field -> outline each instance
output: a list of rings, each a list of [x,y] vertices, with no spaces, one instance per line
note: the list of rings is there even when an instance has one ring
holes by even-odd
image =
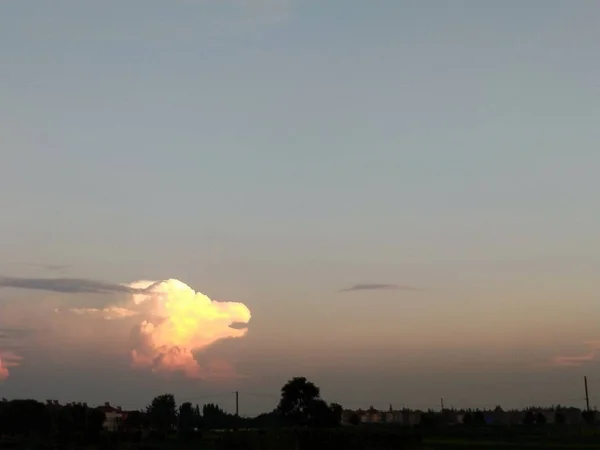
[[[491,427],[471,428],[460,426],[437,430],[359,426],[334,429],[276,429],[209,432],[182,437],[171,435],[164,439],[148,438],[141,440],[126,434],[104,434],[95,442],[83,442],[77,439],[52,443],[45,440],[26,438],[0,440],[0,449],[63,450],[71,449],[92,450],[120,449],[125,450],[175,450],[179,449],[226,450],[371,450],[411,450],[512,449],[600,449],[600,428],[574,426],[514,427]]]
[[[421,448],[428,450],[471,449],[479,448],[510,449],[600,449],[600,428],[581,426],[548,426],[537,427],[518,426],[508,427],[484,427],[478,428],[456,427],[438,431],[429,431],[423,434]]]

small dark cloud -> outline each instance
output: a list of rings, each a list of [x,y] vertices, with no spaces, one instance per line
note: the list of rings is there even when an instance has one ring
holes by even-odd
[[[32,329],[24,328],[4,327],[0,326],[0,351],[17,351],[22,352],[25,343],[28,337],[32,336],[36,331]]]
[[[27,328],[23,328],[5,327],[0,326],[0,340],[6,340],[16,338],[20,338],[25,337],[34,333],[35,333],[35,330]]]
[[[229,327],[235,329],[245,329],[249,327],[249,325],[248,323],[240,322],[234,322],[230,324]]]
[[[339,292],[347,292],[367,290],[396,290],[417,291],[421,291],[422,289],[416,287],[405,285],[392,284],[374,283],[363,283],[354,285],[348,288],[343,289]]]
[[[0,287],[50,291],[64,293],[92,293],[96,294],[105,293],[135,293],[143,292],[143,290],[132,288],[118,284],[86,279],[68,278],[25,278],[0,276]]]
[[[32,263],[28,263],[29,266],[40,268],[45,270],[49,272],[56,272],[63,273],[67,271],[68,269],[72,267],[72,265],[68,264],[48,264]]]
[[[30,262],[25,262],[22,261],[10,263],[10,265],[15,265],[21,267],[21,268],[25,266],[33,268],[40,269],[44,271],[55,273],[59,273],[63,274],[73,267],[71,264],[44,263]]]

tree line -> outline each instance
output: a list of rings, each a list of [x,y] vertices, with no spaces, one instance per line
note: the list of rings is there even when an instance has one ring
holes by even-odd
[[[124,414],[124,420],[119,425],[119,431],[139,435],[144,431],[160,436],[175,432],[184,437],[197,433],[202,430],[248,428],[264,428],[282,426],[335,427],[341,423],[342,415],[342,407],[338,404],[328,403],[321,398],[319,388],[304,377],[295,377],[287,382],[281,389],[281,396],[278,404],[272,411],[253,418],[243,418],[227,412],[214,403],[205,404],[201,407],[187,401],[178,406],[174,395],[169,393],[156,396],[144,410],[129,411]],[[11,400],[1,399],[0,404],[0,435],[8,436],[53,435],[65,440],[79,439],[84,440],[94,440],[105,430],[106,414],[99,408],[90,407],[85,403],[69,403],[65,405],[50,402],[46,404],[32,399],[21,399]]]

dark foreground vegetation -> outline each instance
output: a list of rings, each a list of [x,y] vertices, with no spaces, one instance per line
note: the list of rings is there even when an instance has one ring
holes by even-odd
[[[486,423],[481,412],[476,411],[467,413],[461,423],[449,424],[442,420],[443,413],[425,412],[418,425],[408,426],[391,423],[369,424],[354,420],[343,420],[343,408],[337,404],[329,404],[320,398],[320,389],[304,378],[294,378],[283,386],[279,403],[272,412],[252,418],[242,418],[224,411],[214,404],[196,405],[187,402],[178,406],[172,394],[156,396],[144,411],[120,411],[108,406],[93,408],[83,403],[60,405],[56,402],[41,403],[34,400],[1,400],[0,405],[0,449],[78,449],[87,450],[100,449],[148,450],[157,449],[256,450],[327,450],[478,449],[490,448],[505,449],[600,449],[600,428],[596,428],[589,412],[582,424],[570,424],[563,420],[550,424],[530,411],[525,414],[523,423],[516,425],[495,425]]]

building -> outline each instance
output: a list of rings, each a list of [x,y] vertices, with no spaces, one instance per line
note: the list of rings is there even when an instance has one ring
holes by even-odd
[[[105,414],[105,421],[103,425],[104,429],[112,432],[121,430],[122,424],[126,417],[126,413],[119,407],[115,407],[111,406],[109,402],[106,402],[104,406],[97,407],[97,409]]]

